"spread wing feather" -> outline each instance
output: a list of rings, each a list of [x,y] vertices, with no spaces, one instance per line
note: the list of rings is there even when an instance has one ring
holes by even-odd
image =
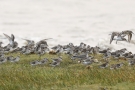
[[[114,38],[114,34],[111,35],[110,43],[111,45],[111,41],[112,42]]]
[[[11,37],[6,34],[3,33],[10,42],[12,40]]]
[[[15,38],[13,34],[11,34],[11,38],[13,42]]]

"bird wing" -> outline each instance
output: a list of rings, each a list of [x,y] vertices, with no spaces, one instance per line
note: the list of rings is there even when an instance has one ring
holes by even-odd
[[[12,33],[11,36],[12,41],[14,41],[15,37]]]
[[[132,34],[134,34],[133,31]]]
[[[14,35],[12,33],[11,37],[6,34],[3,33],[9,41],[10,44],[12,45],[14,41],[13,42],[14,38]]]
[[[122,37],[125,37],[127,35],[125,34],[121,34]]]
[[[3,33],[10,42],[12,40],[11,37],[6,34]]]
[[[44,45],[48,46],[47,42],[43,40],[42,40],[38,42],[37,41],[36,46],[43,44],[46,44]]]
[[[132,33],[129,33],[128,36],[128,42],[130,42],[132,37]]]
[[[29,43],[33,40],[23,39],[22,37],[22,39],[27,41],[27,43]]]
[[[112,33],[110,41],[110,45],[113,40],[115,35]]]

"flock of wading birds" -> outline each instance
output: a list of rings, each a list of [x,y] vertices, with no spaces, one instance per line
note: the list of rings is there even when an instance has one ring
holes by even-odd
[[[125,59],[127,63],[131,66],[135,64],[135,54],[134,54],[131,52],[127,51],[127,49],[125,48],[111,52],[111,50],[110,48],[104,49],[102,49],[99,47],[98,46],[92,47],[91,46],[81,42],[79,46],[76,46],[72,43],[67,44],[69,45],[58,45],[53,47],[49,49],[49,47],[46,41],[48,39],[44,39],[36,43],[32,40],[24,39],[22,39],[27,41],[27,45],[20,47],[18,47],[18,43],[15,41],[15,37],[12,33],[10,37],[6,34],[3,35],[9,40],[9,44],[5,46],[2,46],[3,42],[0,42],[0,64],[7,62],[7,61],[10,62],[14,63],[19,61],[20,60],[20,56],[13,57],[12,55],[8,56],[7,53],[11,53],[18,52],[21,54],[29,55],[30,54],[35,54],[39,55],[39,60],[34,60],[30,62],[30,65],[34,66],[37,65],[44,65],[48,64],[53,67],[58,66],[63,62],[63,58],[62,58],[61,54],[64,53],[68,55],[72,61],[77,61],[77,63],[80,63],[84,65],[89,66],[94,63],[98,63],[99,68],[105,68],[110,67],[110,69],[117,69],[121,67],[126,64],[119,62],[120,57],[121,58]],[[119,41],[126,41],[130,43],[132,36],[134,33],[130,30],[125,30],[127,31],[117,32],[112,32],[111,34],[110,45],[114,39],[115,41],[116,39],[116,43]],[[47,58],[41,59],[41,56],[45,54],[47,54],[46,53],[59,55],[58,56],[57,58],[51,58],[51,60],[50,60]],[[103,60],[99,60],[94,56],[97,54],[102,54]],[[110,64],[110,62],[113,60],[117,62],[114,64]],[[127,36],[128,36],[128,40],[124,37]],[[113,57],[115,59],[109,59]],[[48,38],[50,39],[52,38]]]

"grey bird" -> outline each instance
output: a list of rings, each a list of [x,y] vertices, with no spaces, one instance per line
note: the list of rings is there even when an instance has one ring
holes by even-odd
[[[128,63],[130,66],[135,65],[135,59],[131,59],[127,61],[129,62]]]
[[[99,49],[99,53],[100,53],[104,54],[110,51],[110,48],[106,48],[108,49],[100,50]]]
[[[25,52],[22,52],[23,54],[28,55],[31,53],[31,49],[29,48],[30,49],[26,49]]]
[[[89,65],[93,63],[95,61],[89,58],[84,60],[83,60],[82,64],[87,65]]]
[[[41,65],[42,64],[46,64],[48,61],[48,59],[47,58],[42,59],[44,60],[39,61]]]
[[[108,51],[107,52],[102,55],[104,55],[103,58],[106,59],[111,57],[111,53],[112,52]]]
[[[54,67],[60,65],[60,62],[52,62],[50,65]]]
[[[99,66],[100,68],[104,68],[108,67],[109,62],[106,62],[104,63]]]
[[[118,53],[117,52],[115,56],[113,56],[116,60],[117,58],[119,62],[119,58],[122,57],[122,54]]]
[[[39,41],[39,42],[36,43],[36,47],[40,47],[41,44],[44,44],[47,48],[48,45],[46,41],[46,40],[51,39],[53,38],[47,38],[49,39],[44,39]]]
[[[3,58],[5,55],[6,54],[0,54],[0,58]]]
[[[60,64],[62,61],[62,57],[60,56],[57,58],[52,58],[53,61],[50,65],[54,67],[60,65]]]
[[[126,31],[122,31],[121,35],[122,33],[125,37],[127,34],[128,38],[128,42],[130,42],[132,37],[132,34],[135,34],[130,30],[124,30]]]
[[[40,64],[41,63],[37,60],[36,60],[29,63],[33,66]]]
[[[61,45],[58,45],[51,48],[51,49],[56,52],[59,47],[61,47]]]
[[[9,61],[11,62],[18,62],[20,60],[20,56],[18,56],[13,59]]]
[[[7,58],[5,57],[1,58],[0,59],[0,64],[7,62]]]
[[[14,59],[14,57],[12,56],[7,56],[7,61],[10,61]]]
[[[127,49],[125,48],[123,48],[118,51],[125,53],[126,50],[127,52]]]
[[[35,53],[39,55],[39,59],[41,59],[41,56],[45,54],[45,52],[40,46],[37,51],[35,48]]]
[[[135,54],[132,54],[125,57],[128,59],[133,59],[135,56]]]
[[[77,55],[73,55],[72,58],[73,59],[81,59],[79,60],[87,59],[89,56],[89,52],[85,52],[85,53]]]
[[[125,64],[122,62],[117,64],[116,63],[116,68],[119,68],[123,66]]]
[[[114,39],[114,37],[119,35],[121,33],[119,32],[112,32],[110,41],[110,45]]]
[[[62,52],[63,54],[63,50],[64,51],[62,46],[58,47],[58,48],[56,52],[56,54],[61,55]]]
[[[9,45],[13,48],[15,48],[19,45],[18,44],[15,40],[14,42],[15,37],[12,33],[11,36],[11,37],[6,34],[3,33],[9,41]]]
[[[124,63],[119,63],[117,64],[112,64],[110,67],[110,69],[117,69],[123,66]]]
[[[32,40],[26,39],[22,39],[27,41],[27,46],[30,47],[31,47],[35,45],[35,42]]]
[[[57,58],[50,58],[55,62],[61,62],[62,61],[62,57],[60,56]]]
[[[128,53],[124,53],[123,52],[122,57],[129,58],[132,56],[132,52],[126,52]]]

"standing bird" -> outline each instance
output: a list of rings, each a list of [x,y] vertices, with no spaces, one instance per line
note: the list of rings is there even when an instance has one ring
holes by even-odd
[[[0,64],[7,62],[7,58],[5,57],[1,58],[0,59]]]
[[[60,64],[62,61],[62,57],[60,56],[57,58],[52,58],[53,62],[51,63],[49,64],[54,67],[60,65]]]
[[[111,32],[113,33],[109,35],[111,35],[110,43],[111,45],[111,43],[114,39],[114,37],[119,35],[121,33],[119,32]]]
[[[37,51],[40,47],[41,49],[41,46],[48,47],[48,45],[46,41],[46,40],[51,39],[53,38],[47,38],[49,39],[44,39],[39,41],[39,42],[36,43],[36,49]]]
[[[110,45],[112,41],[115,40],[116,40],[116,45],[117,43],[117,41],[127,41],[125,37],[124,39],[123,33],[122,35],[120,32],[114,32],[111,34]],[[118,36],[115,38],[113,37]]]
[[[88,58],[82,61],[84,62],[81,62],[85,65],[89,65],[93,63],[95,61],[90,58]]]
[[[16,57],[9,61],[12,62],[18,62],[20,60],[20,56],[18,56]]]
[[[42,59],[44,60],[39,61],[41,65],[42,64],[46,64],[48,61],[48,59],[47,58]]]
[[[128,42],[130,42],[132,37],[132,34],[135,34],[133,32],[129,30],[125,30],[124,32],[123,30],[121,34],[124,36],[128,35]]]
[[[106,62],[104,63],[99,66],[100,68],[104,68],[108,67],[109,62]]]
[[[15,48],[19,45],[18,44],[15,40],[14,42],[15,37],[12,33],[11,36],[11,37],[6,34],[2,33],[6,36],[7,39],[8,37],[10,47]]]
[[[49,39],[44,39],[39,41],[39,42],[36,43],[36,47],[37,46],[41,44],[46,44],[44,45],[48,46],[47,42],[44,40],[53,39],[51,38],[47,38]]]
[[[36,43],[32,40],[24,39],[22,39],[27,41],[27,46],[30,47],[34,46],[35,44]]]
[[[130,63],[128,63],[131,67],[131,65],[135,65],[135,59],[129,59],[128,62]]]
[[[116,69],[120,68],[125,64],[123,63],[120,63],[116,64],[112,64],[110,67],[110,69]]]
[[[37,60],[36,60],[29,63],[33,66],[40,64],[41,63]]]

